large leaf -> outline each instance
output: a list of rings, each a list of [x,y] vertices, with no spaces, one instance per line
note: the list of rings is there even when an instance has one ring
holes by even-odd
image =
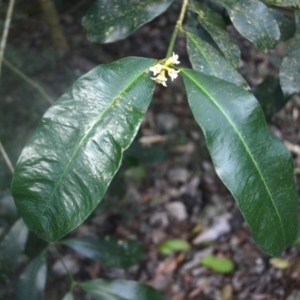
[[[171,5],[174,0],[128,0],[124,1],[114,0],[97,0],[96,2],[85,15],[82,21],[83,26],[87,34],[88,39],[93,42],[108,43],[123,39],[127,37],[142,25],[150,21],[162,13]]]
[[[214,41],[218,46],[226,58],[236,70],[239,66],[240,52],[239,48],[230,38],[226,30],[226,24],[221,16],[210,9],[204,5],[197,4],[196,7],[197,7],[198,19],[200,23],[209,33]]]
[[[12,184],[12,192],[17,206],[27,225],[41,237],[49,241],[56,241],[85,220],[101,200],[108,186],[120,165],[123,153],[133,140],[151,100],[155,83],[149,77],[148,70],[151,65],[155,64],[155,60],[130,57],[110,64],[98,66],[78,80],[43,116],[37,129],[25,147],[17,164]]]
[[[109,236],[103,238],[99,237],[89,237],[75,238],[62,241],[62,245],[63,244],[70,247],[79,253],[85,256],[95,260],[99,261],[104,265],[116,268],[127,268],[137,264],[144,258],[144,252],[142,243],[137,240],[128,240],[126,241],[120,240],[114,237],[107,237]]]
[[[216,171],[236,200],[240,209],[251,229],[256,242],[264,251],[272,255],[279,255],[284,248],[295,240],[298,232],[297,211],[297,196],[293,176],[293,163],[290,154],[283,144],[274,137],[267,126],[260,106],[252,94],[235,85],[214,77],[199,73],[193,70],[181,69],[188,96],[188,101],[196,120],[203,130],[208,148],[214,164]]]
[[[20,256],[23,251],[24,250],[28,234],[28,229],[24,223],[22,219],[19,219],[11,228],[7,234],[4,237],[0,244],[0,281],[5,279],[6,277],[11,275],[15,270],[18,266],[20,262]]]
[[[296,24],[296,33],[293,39],[283,60],[280,70],[280,81],[283,92],[285,96],[289,96],[300,92],[300,50],[299,52],[300,46],[300,10],[295,10]]]
[[[217,0],[215,1],[223,5],[226,9],[232,22],[237,30],[245,37],[251,41],[256,45],[258,49],[262,51],[266,51],[274,46],[276,42],[280,37],[280,33],[278,25],[266,6],[261,2],[257,0]]]
[[[220,53],[207,43],[195,35],[187,33],[187,48],[190,60],[194,70],[205,73],[205,74],[214,76],[233,83],[246,89],[250,89],[243,78],[232,66]]]
[[[26,299],[35,300],[44,300],[44,292],[46,281],[47,272],[46,255],[46,251],[44,251],[30,263],[25,270],[20,276],[17,283],[16,294],[16,300],[22,300]]]
[[[163,295],[152,287],[132,281],[126,280],[115,280],[95,279],[97,280],[88,281],[81,284],[81,286],[93,299],[98,300],[153,300],[167,300],[167,297]]]

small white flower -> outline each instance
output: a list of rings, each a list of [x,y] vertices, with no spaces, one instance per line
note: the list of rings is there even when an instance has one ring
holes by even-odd
[[[180,70],[176,70],[171,68],[168,69],[168,74],[170,77],[172,81],[178,77],[178,72],[179,74]]]
[[[178,55],[173,52],[172,57],[168,58],[166,62],[166,65],[180,64],[180,61],[178,60],[179,56],[180,55]]]
[[[167,77],[166,79],[165,74],[164,72],[166,71],[164,71],[161,73],[156,77],[151,77],[151,79],[156,81],[159,84],[161,84],[166,87],[167,85],[166,86]]]
[[[154,76],[158,74],[162,71],[163,67],[163,65],[162,65],[158,63],[159,64],[157,64],[149,69],[152,73],[153,71],[153,74]]]

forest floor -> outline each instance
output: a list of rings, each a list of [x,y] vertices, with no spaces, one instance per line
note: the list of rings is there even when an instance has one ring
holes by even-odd
[[[95,235],[115,235],[121,239],[137,238],[142,241],[146,254],[142,263],[127,270],[109,268],[63,247],[63,258],[76,280],[88,280],[98,278],[122,278],[135,280],[151,285],[165,294],[172,300],[293,300],[300,299],[300,247],[288,247],[281,256],[285,266],[264,253],[257,247],[245,222],[233,198],[216,174],[209,156],[201,130],[194,120],[189,108],[181,79],[177,79],[166,88],[157,85],[153,101],[130,152],[141,162],[133,167],[123,166],[103,202],[85,223],[68,235],[72,237]],[[9,39],[7,58],[38,83],[55,98],[63,94],[75,79],[101,63],[108,63],[127,56],[136,56],[160,58],[164,57],[178,12],[176,4],[171,12],[163,15],[141,28],[126,40],[107,45],[95,45],[86,40],[80,22],[85,6],[72,11],[71,0],[68,7],[60,7],[63,29],[71,50],[60,56],[54,55],[48,26],[39,10],[26,13],[17,11]],[[1,128],[0,137],[14,164],[22,148],[49,104],[30,87],[4,67],[0,107]],[[271,131],[287,145],[293,156],[297,186],[300,190],[300,134],[300,97],[295,97],[269,123]],[[257,52],[254,46],[229,28],[232,37],[237,40],[242,51],[242,57],[240,70],[250,86],[255,86],[270,74],[279,72],[273,58],[282,55],[286,45],[278,46],[275,51],[265,54]],[[46,300],[60,299],[68,289],[68,279],[57,257],[50,253]],[[227,274],[218,273],[200,264],[201,260],[211,253],[218,258],[227,258],[233,262],[235,268]],[[169,255],[159,253],[159,245],[164,241],[177,238],[187,241],[190,245],[190,250],[175,252]],[[184,37],[180,36],[177,41],[175,51],[179,55],[182,65],[189,66]],[[1,159],[1,190],[3,195],[9,191],[10,174],[3,170],[7,167]],[[78,290],[75,299],[86,299],[84,295]]]

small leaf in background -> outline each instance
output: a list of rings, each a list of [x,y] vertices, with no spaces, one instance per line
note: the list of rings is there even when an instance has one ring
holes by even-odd
[[[248,85],[243,78],[232,66],[220,53],[207,43],[200,38],[193,34],[187,33],[187,49],[190,60],[194,70],[210,75],[214,76],[235,84],[244,88],[245,89],[249,89]]]
[[[204,5],[197,5],[197,10],[199,23],[207,30],[216,44],[217,44],[219,48],[224,55],[226,59],[230,62],[232,66],[236,69],[239,67],[240,53],[239,47],[231,40],[226,30],[226,24],[221,16],[210,9]]]
[[[274,267],[280,269],[285,269],[289,267],[289,263],[288,260],[284,259],[276,258],[271,258],[269,261],[270,264]]]
[[[106,299],[113,300],[168,300],[168,298],[153,288],[149,286],[132,281],[128,280],[120,280],[122,279],[115,280],[97,279],[95,280],[89,281],[81,283],[81,287],[95,300],[102,300]]]
[[[296,33],[292,41],[282,62],[280,70],[280,81],[283,92],[285,96],[290,96],[296,93],[300,93],[300,50],[299,52],[300,46],[300,10],[295,10],[296,28]]]
[[[230,259],[226,258],[219,258],[213,255],[208,255],[202,259],[200,263],[204,266],[207,267],[216,272],[224,274],[228,274],[232,272],[234,269],[234,265],[232,261]]]
[[[5,220],[6,221],[10,224],[14,223],[18,218],[19,215],[18,214],[17,208],[14,202],[13,197],[9,194],[7,194],[0,197],[0,205],[1,217],[1,221]]]
[[[44,291],[46,282],[47,272],[46,255],[47,251],[44,251],[32,261],[30,263],[26,268],[19,278],[17,282],[16,295],[16,300],[23,300],[27,299],[34,300],[44,300]]]
[[[189,243],[184,240],[180,239],[169,239],[159,244],[158,249],[158,251],[162,254],[166,255],[170,255],[177,251],[187,251],[191,249],[191,247]]]
[[[293,246],[300,247],[300,238],[298,238],[293,244]]]
[[[139,142],[136,139],[124,153],[124,159],[132,160],[136,162],[136,167],[138,163],[144,164],[148,164],[160,162],[164,162],[166,159],[167,154],[163,147],[155,145],[144,146]]]
[[[156,60],[134,57],[128,57],[109,64],[98,66],[77,80],[74,84],[45,114],[41,120],[35,132],[23,150],[16,166],[12,184],[12,192],[17,206],[25,222],[32,231],[45,240],[52,241],[57,240],[82,223],[91,213],[100,202],[110,183],[120,166],[124,150],[129,147],[137,132],[152,98],[155,82],[149,78],[148,69],[155,64]]]
[[[68,239],[61,242],[64,245],[70,247],[82,255],[98,261],[107,266],[115,268],[127,268],[137,264],[144,258],[144,253],[143,246],[141,242],[137,240],[120,240],[114,237],[87,237]]]
[[[262,83],[254,87],[253,92],[255,96],[259,102],[264,112],[266,120],[270,121],[274,115],[282,109],[288,100],[284,96],[280,86],[279,79],[274,77],[270,77],[265,79]]]
[[[69,293],[66,294],[62,300],[74,300],[73,294],[69,292]]]
[[[132,182],[135,187],[139,188],[141,185],[143,180],[146,178],[147,174],[146,168],[143,166],[136,166],[138,167],[133,167],[126,170],[124,175]]]
[[[286,41],[294,36],[295,32],[295,23],[293,22],[282,14],[282,13],[275,9],[269,8],[269,12],[271,13],[273,17],[276,21],[279,27],[280,31],[280,40],[282,41]]]
[[[217,173],[234,197],[244,217],[251,229],[255,241],[265,252],[275,256],[279,255],[285,247],[294,242],[298,233],[298,218],[297,214],[298,198],[293,175],[293,163],[290,153],[282,143],[273,136],[266,123],[263,113],[259,104],[252,94],[229,82],[188,69],[181,69],[181,75],[184,80],[188,96],[188,101],[194,116],[204,133],[208,149],[212,158]]]
[[[47,245],[48,244],[45,240],[38,237],[34,232],[30,231],[28,237],[24,253],[31,258],[33,258],[37,256]]]
[[[87,37],[91,42],[108,43],[123,39],[131,34],[140,27],[164,12],[175,0],[125,0],[127,1],[112,0],[108,1],[104,0],[97,0],[97,2],[91,7],[83,18],[82,23],[87,35]]]
[[[19,219],[10,229],[4,237],[0,243],[0,281],[7,279],[16,269],[20,262],[20,257],[25,247],[26,242],[28,234],[28,228],[24,223],[22,219]]]
[[[226,9],[233,24],[238,31],[246,38],[251,41],[256,45],[258,49],[262,51],[266,51],[274,46],[280,37],[280,33],[278,25],[266,6],[261,2],[257,0],[242,0],[244,1],[236,0],[235,1],[229,0],[216,0],[216,2],[224,6]]]
[[[294,6],[299,5],[299,0],[263,0],[261,1],[268,5],[283,6]]]

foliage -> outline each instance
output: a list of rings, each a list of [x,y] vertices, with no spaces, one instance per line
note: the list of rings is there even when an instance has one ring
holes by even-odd
[[[61,244],[70,247],[85,256],[113,267],[126,268],[140,262],[143,258],[143,250],[138,241],[119,241],[113,238],[86,237],[58,241],[87,219],[102,199],[121,164],[123,153],[133,141],[153,96],[155,83],[167,86],[169,79],[173,80],[182,75],[189,105],[196,121],[204,133],[207,146],[217,173],[234,197],[259,247],[268,254],[276,256],[295,241],[298,231],[297,209],[298,197],[293,177],[293,167],[291,155],[282,143],[274,137],[268,127],[261,107],[247,83],[237,71],[240,53],[238,46],[227,36],[226,25],[231,24],[261,51],[267,51],[281,40],[286,40],[285,26],[294,26],[295,30],[280,69],[279,80],[257,87],[254,92],[263,107],[267,107],[267,118],[271,118],[293,95],[300,92],[300,13],[297,1],[219,0],[213,1],[183,0],[180,14],[165,58],[158,60],[146,58],[128,57],[112,63],[101,65],[79,78],[67,92],[48,109],[20,155],[12,182],[12,194],[19,212],[28,228],[47,241],[51,243],[31,261],[17,281],[16,296],[19,299],[43,299],[47,268],[46,257],[48,248]],[[83,26],[91,42],[110,43],[127,37],[140,27],[168,9],[174,0],[110,1],[98,0],[83,17]],[[72,293],[75,286],[79,286],[95,299],[167,299],[162,294],[147,286],[130,281],[98,279],[82,283],[75,281],[70,275],[71,287],[63,299],[73,299]],[[20,218],[6,233],[0,244],[0,256],[6,263],[2,265],[3,275],[10,276],[10,272],[16,269],[27,238],[28,231]],[[175,39],[180,31],[187,38],[187,52],[193,69],[179,67],[180,59],[174,52]],[[217,272],[227,273],[233,271],[232,261],[210,257],[201,262]],[[174,240],[159,247],[163,253],[189,249],[189,244]],[[294,20],[288,20],[276,7],[294,5]],[[186,15],[188,27],[184,30],[183,22]],[[15,260],[6,259],[13,252]],[[275,89],[278,96],[278,101],[274,97]]]

